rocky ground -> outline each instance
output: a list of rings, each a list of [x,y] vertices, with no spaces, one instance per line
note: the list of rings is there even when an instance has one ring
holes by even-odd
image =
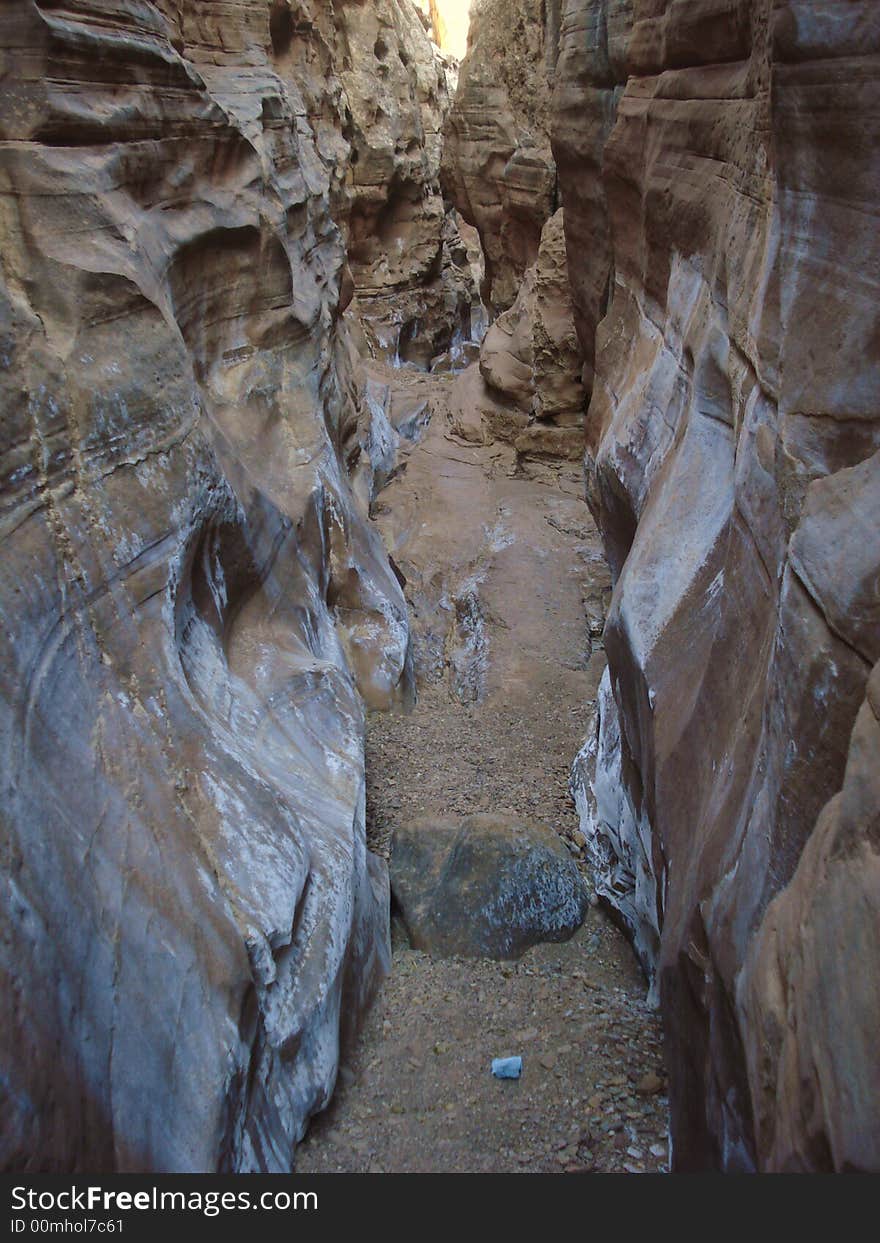
[[[645,1005],[643,980],[621,935],[598,911],[592,911],[580,933],[568,944],[537,946],[516,963],[429,958],[396,939],[393,970],[369,1015],[358,1047],[330,1109],[315,1121],[297,1156],[299,1172],[664,1172],[667,1167],[667,1129],[660,1033],[655,1013]],[[524,1073],[519,1081],[494,1080],[489,1071],[492,1057],[521,1054]]]
[[[582,740],[605,657],[589,636],[608,586],[595,529],[579,494],[577,468],[518,464],[505,447],[462,445],[449,432],[456,383],[449,377],[427,380],[401,373],[391,384],[415,389],[431,403],[431,423],[376,507],[384,534],[407,579],[420,657],[419,697],[409,712],[372,714],[367,727],[368,831],[373,850],[388,856],[395,826],[421,816],[512,810],[553,826],[582,867],[582,841],[567,785],[569,765]],[[329,1111],[315,1120],[298,1154],[299,1171],[453,1171],[658,1172],[667,1169],[667,1112],[659,1020],[645,1002],[646,985],[626,940],[599,907],[592,907],[580,932],[569,943],[536,946],[516,962],[433,958],[410,949],[396,920],[393,970],[376,1000]],[[493,1056],[523,1055],[522,1080],[500,1082],[489,1073]],[[462,627],[459,600],[469,600],[468,624]]]

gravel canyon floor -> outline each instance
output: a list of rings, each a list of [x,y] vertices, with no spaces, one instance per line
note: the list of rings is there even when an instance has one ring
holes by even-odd
[[[373,850],[388,856],[395,827],[418,817],[508,811],[545,822],[559,833],[580,863],[582,841],[567,785],[569,765],[582,741],[605,660],[596,640],[609,580],[576,466],[520,465],[507,446],[470,444],[454,434],[468,390],[469,375],[428,377],[391,371],[376,376],[385,385],[392,424],[426,404],[420,420],[430,419],[418,443],[404,444],[397,472],[379,498],[375,513],[406,583],[416,631],[417,700],[408,712],[371,714],[367,738],[368,830]],[[566,943],[536,946],[515,962],[430,957],[409,947],[401,922],[395,919],[393,969],[369,1015],[331,1106],[314,1121],[298,1155],[298,1171],[664,1171],[667,1167],[666,1108],[660,1026],[628,942],[596,906],[577,935]],[[489,1072],[493,1056],[521,1054],[524,1072],[520,1081],[496,1081]]]

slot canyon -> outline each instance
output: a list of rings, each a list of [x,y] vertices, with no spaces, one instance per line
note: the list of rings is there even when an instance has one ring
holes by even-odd
[[[0,7],[0,835],[3,849],[0,1169],[31,1172],[880,1172],[880,181],[880,5],[871,0],[307,0],[9,0]],[[495,1077],[492,1059],[520,1057],[518,1081]]]

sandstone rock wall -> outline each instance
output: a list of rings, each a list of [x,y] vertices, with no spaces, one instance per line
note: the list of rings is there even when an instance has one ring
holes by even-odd
[[[465,220],[479,230],[486,258],[485,302],[497,312],[512,306],[524,274],[537,258],[543,225],[556,209],[556,172],[549,139],[551,83],[555,62],[558,4],[542,5],[544,17],[532,0],[474,0],[467,56],[461,66],[459,86],[447,123],[442,163],[443,186]]]
[[[455,261],[462,244],[454,215],[445,207],[439,180],[443,126],[457,82],[457,66],[429,40],[418,11],[410,0],[347,0],[338,7],[340,79],[344,93],[344,136],[351,142],[350,167],[351,202],[348,210],[349,256],[356,295],[355,310],[363,322],[370,350],[376,357],[426,368],[433,358],[472,336],[477,323],[481,300],[468,266]]]
[[[496,316],[480,347],[480,373],[461,387],[456,429],[468,439],[483,443],[496,437],[514,444],[520,457],[580,460],[583,449],[583,424],[588,392],[584,387],[584,354],[581,317],[572,302],[572,276],[568,270],[563,213],[557,206],[557,177],[550,143],[551,105],[563,15],[562,3],[543,4],[538,8],[521,0],[485,0],[473,8],[468,53],[461,66],[459,91],[446,121],[442,169],[443,186],[460,212],[479,231],[485,258],[484,298]]]
[[[344,65],[358,6],[296,0],[172,3],[167,0],[16,0],[0,9],[3,79],[0,101],[0,384],[2,391],[0,720],[4,881],[2,908],[2,1166],[34,1169],[287,1170],[308,1118],[332,1093],[340,1051],[386,962],[388,875],[365,848],[362,700],[386,704],[400,689],[407,645],[406,606],[379,539],[353,497],[348,477],[370,453],[344,318],[350,131]],[[393,25],[402,5],[375,6]]]
[[[874,667],[880,655],[880,320],[878,314],[880,163],[874,141],[880,98],[880,8],[866,0],[828,6],[804,0],[711,0],[623,5],[570,0],[565,11],[557,144],[579,323],[587,347],[605,273],[611,271],[610,307],[596,334],[594,390],[588,418],[589,493],[617,582],[605,635],[609,665],[595,741],[589,739],[575,776],[603,894],[620,908],[661,997],[670,1063],[673,1146],[677,1168],[880,1169],[880,1082],[873,1042],[880,1018],[876,989],[880,916],[876,773],[880,768]],[[584,129],[577,125],[577,88],[584,93]],[[575,153],[586,153],[578,185]]]
[[[586,398],[581,379],[582,358],[574,323],[567,269],[563,214],[561,209],[544,225],[537,259],[524,275],[515,304],[492,323],[481,346],[479,370],[492,396],[505,412],[487,421],[496,435],[512,441],[520,455],[582,460]]]
[[[560,198],[566,212],[566,234],[570,256],[569,275],[576,324],[583,357],[583,382],[588,393],[592,390],[596,327],[608,308],[612,261],[611,242],[602,173],[605,150],[629,70],[627,55],[633,16],[633,0],[563,0],[552,104],[552,148],[558,172]]]
[[[465,0],[414,0],[423,17],[425,26],[434,42],[445,52],[460,60],[464,55],[466,50],[469,20],[469,3]]]

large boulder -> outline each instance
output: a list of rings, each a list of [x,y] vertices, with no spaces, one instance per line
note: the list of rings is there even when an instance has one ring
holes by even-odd
[[[537,942],[568,940],[584,920],[589,902],[589,890],[561,839],[548,827],[512,815],[480,814],[457,819],[439,820],[423,819],[396,830],[391,859],[392,894],[413,946],[433,954],[502,959],[516,958]]]

